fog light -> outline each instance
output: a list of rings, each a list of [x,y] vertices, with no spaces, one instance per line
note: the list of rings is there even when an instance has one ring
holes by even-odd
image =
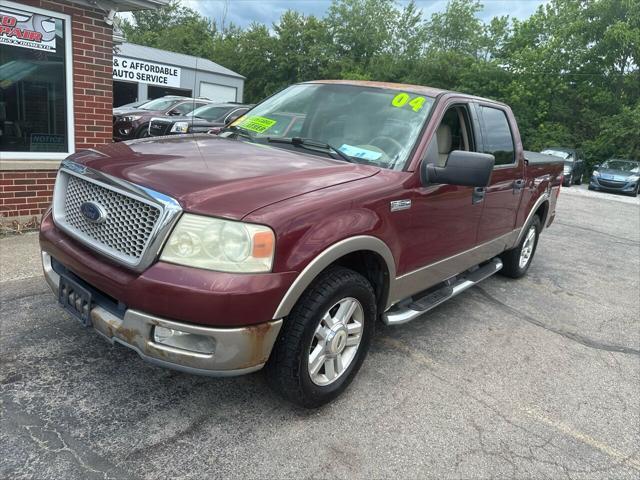
[[[155,343],[194,352],[205,354],[213,354],[215,350],[215,339],[207,336],[171,329],[159,326],[154,327],[153,339]]]

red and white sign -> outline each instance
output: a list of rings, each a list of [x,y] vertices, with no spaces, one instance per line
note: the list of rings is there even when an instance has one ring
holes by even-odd
[[[15,9],[3,9],[0,9],[0,44],[24,48],[47,51],[55,53],[56,49],[56,20],[52,17],[33,13]]]

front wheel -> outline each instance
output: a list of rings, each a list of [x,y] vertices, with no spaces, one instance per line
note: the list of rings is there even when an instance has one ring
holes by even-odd
[[[570,187],[574,182],[574,176],[572,172],[567,180],[566,178],[563,183],[563,186],[568,187]]]
[[[269,382],[274,389],[287,399],[303,407],[312,408],[328,403],[342,393],[354,378],[368,351],[373,332],[376,316],[376,300],[371,284],[361,275],[354,271],[341,267],[331,267],[318,277],[302,296],[286,319],[272,352],[266,369]]]
[[[583,181],[583,173],[580,173],[576,179],[575,180],[575,184],[577,185],[581,185]]]
[[[503,267],[500,273],[511,278],[519,278],[525,275],[529,268],[536,250],[541,226],[540,218],[535,214],[533,219],[526,227],[524,235],[516,247],[503,253],[501,256],[503,263]]]
[[[149,129],[149,124],[144,124],[146,125],[143,125],[137,129],[135,138],[146,138],[150,136]]]

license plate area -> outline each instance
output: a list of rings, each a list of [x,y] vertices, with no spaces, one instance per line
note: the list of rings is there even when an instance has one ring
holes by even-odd
[[[65,275],[60,275],[58,294],[58,301],[62,307],[81,322],[85,326],[91,326],[91,318],[90,316],[92,304],[92,295],[90,291],[82,286],[77,282]]]

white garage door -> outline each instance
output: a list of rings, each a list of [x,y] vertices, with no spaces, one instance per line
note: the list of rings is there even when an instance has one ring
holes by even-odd
[[[201,82],[200,87],[200,96],[205,97],[211,100],[219,102],[229,102],[227,101],[236,102],[236,88],[211,83]]]

